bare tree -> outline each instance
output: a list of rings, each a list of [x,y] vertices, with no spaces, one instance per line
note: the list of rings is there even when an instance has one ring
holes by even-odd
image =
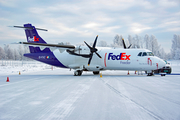
[[[123,46],[122,39],[123,38],[122,35],[118,36],[120,35],[116,35],[114,38],[113,43],[114,47],[122,47]]]
[[[99,41],[98,44],[98,46],[103,47],[107,47],[108,46],[106,41]]]
[[[133,39],[131,35],[128,35],[128,41],[130,46],[132,44],[133,46]]]
[[[0,46],[0,58],[1,60],[5,59],[5,52]]]
[[[146,34],[144,38],[145,47],[146,49],[150,49],[150,46],[149,48],[150,44],[150,38],[148,34]]]
[[[171,51],[172,57],[172,59],[179,60],[180,58],[180,35],[174,34],[172,41]]]

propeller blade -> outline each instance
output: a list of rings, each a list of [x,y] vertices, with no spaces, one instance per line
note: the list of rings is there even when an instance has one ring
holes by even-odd
[[[123,38],[122,39],[123,44],[125,50],[126,48],[126,46]]]
[[[89,66],[93,55],[93,53],[91,53],[90,56],[88,63],[88,67]]]
[[[98,57],[101,58],[103,58],[96,52],[95,52]]]
[[[129,49],[132,45],[132,44],[127,48]]]
[[[97,41],[98,35],[97,35],[94,42],[93,47],[94,49],[96,47],[96,43]]]
[[[92,49],[91,46],[89,46],[84,40],[84,43],[88,46],[90,50]]]

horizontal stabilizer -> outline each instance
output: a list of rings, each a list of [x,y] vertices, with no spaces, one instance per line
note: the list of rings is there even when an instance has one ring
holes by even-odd
[[[33,29],[33,27],[29,27],[19,26],[12,26],[18,28],[19,28],[32,29]],[[34,28],[37,30],[47,31],[49,30],[38,28]]]
[[[24,42],[20,42],[18,43],[23,44],[36,45],[43,46],[54,47],[67,48],[75,49],[75,46],[71,45],[64,45],[54,44],[50,44],[38,43],[34,43]]]

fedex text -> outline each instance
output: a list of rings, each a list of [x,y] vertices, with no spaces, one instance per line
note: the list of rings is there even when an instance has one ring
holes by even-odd
[[[113,55],[113,53],[109,53],[108,58],[109,61],[110,59],[113,60],[130,60],[130,56],[132,55],[126,55],[126,53],[121,53],[118,55]]]
[[[31,42],[35,42],[39,41],[39,38],[35,36],[32,38],[28,37],[28,41]]]

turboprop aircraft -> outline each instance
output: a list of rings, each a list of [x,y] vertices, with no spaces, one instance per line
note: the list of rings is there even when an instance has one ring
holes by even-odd
[[[118,70],[147,71],[147,72],[149,76],[153,75],[153,70],[159,69],[165,66],[166,63],[161,59],[155,56],[154,56],[152,52],[146,49],[128,49],[132,46],[126,47],[124,40],[122,39],[124,47],[124,49],[118,49],[102,47],[96,47],[98,36],[96,36],[96,37],[92,47],[84,41],[84,42],[87,46],[62,45],[56,44],[48,44],[41,38],[37,32],[37,30],[39,30],[48,31],[44,29],[36,28],[30,24],[24,24],[24,26],[12,26],[18,28],[23,28],[25,31],[27,42],[20,42],[20,44],[25,44],[29,45],[30,53],[28,53],[24,54],[24,56],[44,63],[55,66],[59,67],[64,68],[74,69],[74,76],[81,76],[83,71],[91,71],[95,74],[99,74],[100,71],[107,70]],[[56,47],[57,49],[53,51],[51,51],[49,47]],[[46,48],[42,50],[41,50],[39,46],[46,46]],[[37,46],[39,47],[34,47]]]

